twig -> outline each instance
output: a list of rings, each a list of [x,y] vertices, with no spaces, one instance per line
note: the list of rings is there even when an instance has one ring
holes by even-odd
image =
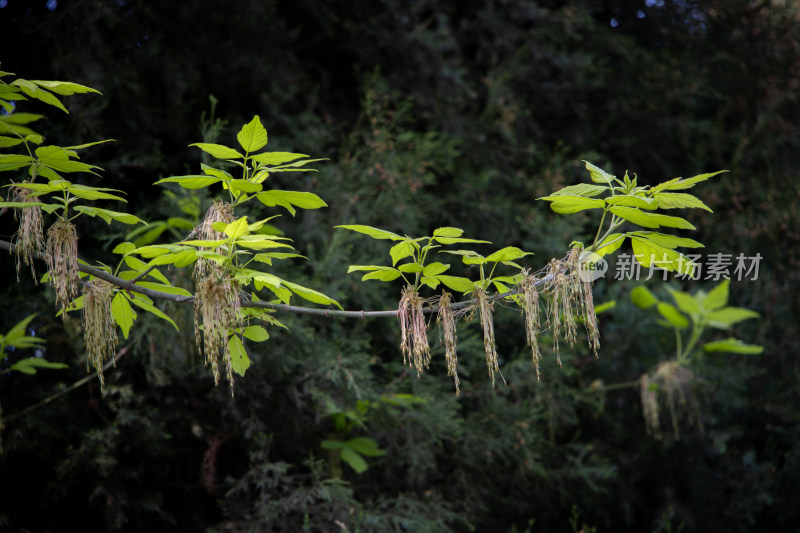
[[[37,403],[19,412],[6,417],[4,416],[0,422],[0,428],[2,428],[9,422],[22,417],[33,411],[50,403],[64,395],[76,389],[97,377],[99,373],[96,371],[77,381],[65,389],[48,397]],[[132,343],[120,349],[113,359],[104,364],[103,370],[107,370],[126,354]]]

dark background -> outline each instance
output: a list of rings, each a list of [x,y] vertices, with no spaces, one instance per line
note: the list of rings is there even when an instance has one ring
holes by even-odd
[[[0,67],[23,78],[68,80],[94,87],[104,94],[65,97],[70,114],[32,102],[20,107],[49,116],[37,129],[59,146],[116,138],[84,154],[83,160],[104,168],[102,181],[88,181],[128,192],[128,210],[149,221],[198,216],[208,207],[209,197],[151,185],[161,177],[197,172],[201,158],[192,141],[234,142],[240,126],[258,113],[270,133],[269,149],[329,158],[315,174],[283,174],[275,186],[318,193],[331,207],[276,222],[310,261],[289,263],[277,272],[329,294],[351,310],[395,307],[400,289],[344,275],[349,264],[385,262],[384,244],[332,230],[336,224],[361,223],[418,236],[444,224],[463,228],[469,236],[536,252],[528,264],[537,268],[564,254],[572,239],[590,239],[596,219],[556,215],[535,198],[584,179],[583,158],[621,176],[627,169],[646,184],[728,168],[730,172],[694,189],[716,213],[686,213],[707,253],[763,255],[758,280],[732,283],[730,304],[757,310],[762,318],[738,326],[733,335],[766,348],[761,356],[715,354],[693,362],[692,406],[679,409],[681,436],[648,437],[635,380],[673,355],[673,335],[629,302],[634,283],[605,280],[595,285],[595,301],[618,301],[601,319],[603,347],[598,361],[580,344],[562,353],[563,369],[546,353],[543,383],[536,383],[518,314],[498,308],[495,326],[507,385],[491,389],[476,322],[459,326],[462,395],[456,398],[439,349],[430,372],[418,379],[403,368],[393,320],[347,321],[285,316],[290,331],[272,331],[270,342],[249,347],[254,363],[231,400],[227,386],[216,387],[193,346],[190,307],[165,306],[185,334],[152,317],[140,316],[118,367],[106,373],[107,393],[102,397],[96,380],[5,425],[0,463],[0,529],[11,531],[109,530],[242,531],[575,531],[770,531],[794,531],[800,519],[795,488],[800,484],[798,284],[800,15],[792,2],[732,1],[403,2],[243,1],[234,2],[38,1],[5,0],[0,2]],[[69,370],[0,375],[0,403],[7,418],[82,378],[85,358],[79,321],[53,318],[52,293],[25,274],[17,284],[11,257],[0,262],[0,332],[34,312],[36,333],[48,339],[46,358],[71,364]],[[336,463],[319,444],[332,438],[372,437],[388,452],[360,475]],[[79,223],[80,255],[88,261],[114,262],[110,244],[126,239],[127,228],[90,219]],[[349,413],[361,422],[345,434],[336,434],[333,413]],[[709,290],[713,282],[673,282],[684,291]],[[209,94],[219,100],[215,112],[228,126],[212,128]],[[5,241],[15,231],[10,213],[0,220]],[[189,284],[186,273],[172,272],[174,282]],[[157,243],[182,236],[167,229]],[[668,300],[659,281],[647,285]],[[252,206],[259,216],[277,211]],[[710,331],[707,340],[730,335]],[[400,402],[404,392],[420,400]]]

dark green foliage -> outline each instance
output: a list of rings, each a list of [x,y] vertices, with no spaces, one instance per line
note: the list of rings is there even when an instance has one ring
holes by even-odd
[[[800,481],[798,386],[800,250],[798,58],[798,15],[791,2],[640,2],[366,2],[341,6],[322,2],[246,1],[222,8],[215,2],[61,2],[51,12],[41,3],[10,0],[0,12],[1,68],[27,78],[70,80],[96,88],[105,96],[70,97],[70,119],[39,105],[48,144],[72,145],[114,137],[81,159],[105,169],[102,186],[128,191],[127,211],[151,222],[181,216],[196,224],[210,201],[205,195],[149,186],[160,178],[197,172],[202,154],[185,146],[198,140],[235,146],[238,127],[258,114],[269,129],[271,149],[330,157],[314,174],[281,174],[280,189],[314,191],[330,206],[278,221],[308,262],[286,261],[275,274],[322,291],[348,309],[386,309],[397,305],[399,287],[363,283],[345,274],[350,264],[385,264],[384,244],[331,229],[340,224],[366,224],[409,235],[427,235],[441,226],[462,227],[468,236],[535,252],[532,265],[562,256],[572,239],[591,243],[598,221],[584,212],[563,218],[535,199],[584,180],[583,158],[617,175],[636,169],[640,186],[726,167],[732,172],[703,184],[703,200],[716,213],[678,211],[699,229],[692,236],[713,252],[763,256],[758,281],[732,282],[730,305],[756,310],[762,316],[704,341],[734,337],[766,347],[763,355],[707,354],[692,367],[703,429],[682,424],[679,438],[648,438],[637,379],[674,355],[675,335],[655,324],[659,313],[639,310],[630,302],[631,283],[607,280],[595,283],[595,302],[616,300],[616,307],[599,316],[602,348],[596,361],[581,338],[574,348],[562,347],[562,369],[545,356],[537,384],[519,313],[497,306],[494,331],[505,385],[492,389],[484,360],[479,321],[458,324],[461,397],[455,397],[434,323],[430,326],[432,368],[419,379],[401,364],[399,329],[393,320],[348,320],[278,315],[291,329],[273,331],[268,342],[246,344],[252,363],[232,399],[224,387],[214,388],[190,337],[192,318],[189,306],[160,304],[182,330],[142,313],[101,396],[95,380],[20,418],[12,417],[86,375],[80,322],[52,318],[52,294],[23,275],[18,285],[12,258],[0,262],[0,333],[34,312],[35,336],[47,339],[45,357],[69,369],[0,374],[0,403],[6,420],[0,464],[0,529],[37,531],[86,530],[341,531],[338,520],[351,531],[589,531],[792,531],[799,520],[795,491]],[[77,222],[81,257],[115,264],[109,243],[143,237],[83,216]],[[365,457],[368,468],[360,475],[321,446],[325,440],[372,438],[386,455]],[[165,222],[153,244],[185,238],[187,228]],[[209,130],[209,93],[229,127]],[[711,281],[673,283],[687,293],[717,285]],[[179,270],[168,273],[172,285],[190,288],[189,276]],[[12,352],[2,368],[34,355],[31,349]],[[358,413],[345,431],[335,426],[338,413]],[[0,216],[1,235],[13,234],[11,213]],[[648,286],[666,302],[671,300],[652,280]],[[278,211],[258,205],[261,217]],[[86,185],[101,184],[86,173]]]

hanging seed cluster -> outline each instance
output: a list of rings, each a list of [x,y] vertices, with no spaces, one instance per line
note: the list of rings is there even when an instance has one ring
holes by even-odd
[[[17,277],[18,281],[22,262],[30,267],[34,280],[37,281],[33,257],[38,254],[42,254],[44,249],[44,237],[42,209],[38,206],[15,209],[15,218],[19,223],[15,244],[17,252],[16,263]],[[12,202],[36,203],[37,198],[31,196],[31,191],[18,187],[12,187],[10,197]]]
[[[228,345],[229,331],[238,325],[241,313],[238,283],[229,278],[225,269],[213,261],[199,258],[195,264],[194,273],[196,292],[194,304],[195,320],[195,339],[200,353],[204,355],[206,364],[211,364],[215,382],[218,386],[221,375],[221,361],[224,367],[233,395],[233,374],[230,351]],[[202,240],[214,240],[224,238],[224,234],[213,229],[212,225],[216,222],[231,223],[234,219],[233,208],[229,204],[217,201],[209,209],[202,223],[192,232],[192,236]],[[222,250],[217,250],[218,253],[227,253]],[[204,326],[201,332],[200,323]]]
[[[652,374],[644,374],[640,379],[640,392],[644,416],[648,433],[658,439],[663,438],[661,419],[662,404],[666,406],[671,422],[674,438],[679,439],[679,407],[686,414],[689,424],[695,424],[700,425],[698,404],[692,389],[694,378],[692,372],[676,361],[665,361],[660,364]]]
[[[404,289],[399,303],[398,314],[401,330],[401,349],[404,359],[404,363],[417,370],[418,377],[424,369],[429,367],[431,358],[427,335],[427,326],[423,312],[423,306],[424,302],[413,288],[409,286]]]
[[[441,327],[443,335],[443,343],[445,350],[447,369],[447,375],[453,377],[457,396],[460,392],[459,386],[460,382],[457,372],[457,357],[456,346],[457,342],[454,313],[451,305],[452,299],[449,293],[444,292],[438,301],[439,310],[437,320]]]
[[[537,381],[541,380],[540,366],[542,358],[540,336],[548,327],[552,335],[557,362],[561,366],[559,342],[564,340],[572,347],[578,339],[578,323],[582,322],[586,330],[589,348],[596,357],[600,346],[598,325],[592,295],[592,283],[583,281],[579,275],[579,264],[582,248],[575,247],[561,260],[553,259],[547,267],[535,273],[523,272],[522,280],[514,290],[513,300],[523,309],[527,344],[531,347],[532,363],[536,371]],[[500,371],[493,322],[493,303],[496,298],[489,295],[483,287],[477,287],[473,294],[474,302],[471,306],[453,305],[451,297],[446,291],[437,301],[438,313],[437,320],[440,325],[448,372],[454,378],[457,395],[460,391],[460,383],[457,373],[457,351],[456,320],[465,316],[468,321],[478,313],[482,330],[487,368],[493,387],[498,374],[505,381]],[[423,307],[425,303],[411,286],[403,290],[397,313],[401,329],[401,349],[405,363],[417,370],[418,376],[431,363]]]
[[[111,311],[111,303],[115,288],[112,284],[102,280],[96,280],[86,285],[83,312],[84,341],[87,352],[87,371],[92,367],[97,371],[100,381],[102,392],[104,389],[103,363],[106,359],[113,359],[118,342],[117,327]]]
[[[64,310],[74,298],[78,295],[80,284],[78,261],[77,236],[75,226],[69,222],[60,218],[48,229],[45,247],[45,258],[50,278],[50,282],[56,293],[56,304]],[[67,317],[66,312],[62,316]]]

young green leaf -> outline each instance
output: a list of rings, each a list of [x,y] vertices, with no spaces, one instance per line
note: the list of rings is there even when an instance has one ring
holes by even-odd
[[[655,193],[653,197],[659,208],[664,209],[689,208],[700,208],[710,212],[714,211],[698,198],[692,195],[684,193]]]
[[[283,280],[282,284],[287,287],[293,292],[308,301],[324,305],[334,305],[342,309],[343,309],[339,303],[333,299],[319,292],[285,280]]]
[[[614,215],[644,227],[651,228],[656,228],[660,226],[694,230],[695,226],[683,218],[651,213],[642,212],[637,208],[621,206],[614,206],[609,209]]]
[[[256,196],[263,204],[270,207],[279,205],[287,209],[294,216],[296,212],[295,207],[303,209],[315,209],[323,207],[327,207],[327,205],[320,197],[315,194],[307,192],[276,190],[259,192]]]
[[[386,451],[379,448],[378,444],[374,439],[366,437],[356,437],[345,442],[344,444],[362,455],[373,457],[382,456],[386,454]]]
[[[726,306],[729,298],[729,292],[730,280],[724,280],[708,293],[703,301],[704,308],[708,311],[714,311]]]
[[[567,186],[551,194],[550,196],[569,196],[592,197],[597,196],[610,189],[608,186],[589,184],[582,183],[574,185]]]
[[[611,254],[621,247],[625,240],[626,236],[627,235],[615,233],[607,236],[599,243],[593,252],[601,257]]]
[[[648,308],[658,303],[658,300],[650,290],[643,286],[636,286],[631,292],[631,299],[636,306],[642,309]]]
[[[261,342],[266,341],[269,337],[267,330],[263,326],[255,325],[244,327],[242,334],[248,339],[255,342]]]
[[[167,315],[151,303],[142,295],[138,295],[130,300],[133,304],[146,311],[151,313],[160,318],[172,324],[175,329],[179,331],[177,324]]]
[[[658,302],[657,307],[659,312],[673,327],[681,329],[686,328],[689,324],[688,320],[673,306],[665,302]]]
[[[463,230],[453,227],[441,227],[434,230],[433,237],[456,238],[461,237]]]
[[[237,139],[240,145],[245,152],[249,153],[257,151],[264,147],[268,141],[267,131],[262,124],[257,114],[248,124],[244,125],[237,135]]]
[[[234,372],[243,377],[251,364],[251,362],[240,338],[234,334],[229,339],[228,345],[231,359],[231,366]]]
[[[443,284],[452,290],[462,293],[467,293],[475,290],[475,283],[468,279],[468,278],[444,275],[439,275],[435,277]]]
[[[244,156],[236,150],[226,146],[213,143],[194,143],[189,145],[197,147],[209,154],[218,159],[242,159]]]
[[[692,239],[654,232],[646,231],[633,231],[628,233],[628,235],[639,236],[647,239],[662,247],[671,249],[679,247],[695,248],[704,246],[703,244]]]
[[[311,157],[305,154],[284,152],[268,152],[264,153],[252,155],[251,160],[261,164],[269,166],[282,164],[302,158],[306,158]]]
[[[396,265],[398,261],[407,257],[412,256],[415,251],[415,247],[410,240],[405,240],[393,246],[390,250],[390,255],[392,259],[392,265]]]
[[[601,183],[610,184],[616,178],[602,169],[589,162],[584,160],[585,166],[587,170],[589,170],[591,179],[596,183]]]
[[[112,316],[119,327],[121,328],[124,338],[127,339],[131,328],[135,319],[137,318],[136,312],[132,309],[128,300],[121,292],[117,292],[112,300],[111,307]]]
[[[528,255],[532,255],[532,253],[523,251],[516,247],[511,246],[500,249],[486,257],[486,261],[491,262],[497,262],[512,261]]]
[[[712,312],[706,317],[710,326],[719,329],[728,329],[733,325],[739,322],[761,316],[756,312],[748,309],[732,307],[726,307]]]
[[[551,209],[555,212],[561,214],[571,214],[588,209],[597,209],[605,207],[604,199],[588,198],[580,196],[559,196],[551,195],[538,199],[551,202]]]
[[[357,472],[360,474],[367,470],[368,467],[366,461],[354,450],[345,444],[341,449],[340,454],[341,459],[345,462]]]
[[[632,195],[620,195],[606,198],[605,201],[608,205],[641,208],[650,210],[654,210],[658,208],[659,204],[651,198]]]
[[[31,375],[36,374],[37,368],[56,369],[63,369],[68,368],[68,364],[50,362],[41,358],[33,357],[20,360],[10,366],[11,370]]]
[[[186,189],[198,189],[203,188],[218,182],[223,181],[221,178],[202,175],[186,175],[184,176],[175,176],[161,179],[153,184],[157,184],[173,182]]]
[[[725,352],[741,354],[758,354],[762,353],[764,349],[763,346],[747,344],[736,338],[726,338],[728,339],[710,342],[703,345],[703,350],[708,353],[717,352]]]
[[[634,235],[630,235],[632,249],[637,262],[646,268],[655,267],[682,274],[692,276],[697,265],[687,257],[671,249],[660,246],[656,243],[648,239]]]
[[[364,225],[339,225],[334,227],[337,228],[346,229],[367,235],[375,239],[386,239],[400,241],[405,239],[405,238],[388,231]]]

